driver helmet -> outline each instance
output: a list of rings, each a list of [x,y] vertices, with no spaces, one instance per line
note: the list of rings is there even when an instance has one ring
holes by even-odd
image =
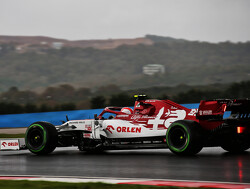
[[[125,107],[121,109],[121,113],[122,112],[126,114],[132,114],[133,112],[133,110],[132,109],[128,107]]]

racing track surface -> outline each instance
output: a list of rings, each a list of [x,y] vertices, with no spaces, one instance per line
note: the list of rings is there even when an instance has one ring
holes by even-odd
[[[197,156],[189,157],[179,157],[173,154],[168,150],[137,150],[115,151],[108,151],[102,154],[88,154],[84,152],[80,152],[77,148],[73,147],[69,148],[57,148],[52,154],[44,156],[38,156],[31,154],[28,150],[16,151],[0,151],[0,175],[39,175],[62,176],[98,177],[140,178],[161,179],[188,180],[218,181],[227,182],[235,182],[250,183],[250,149],[248,152],[238,155],[232,155],[219,148],[204,148]]]

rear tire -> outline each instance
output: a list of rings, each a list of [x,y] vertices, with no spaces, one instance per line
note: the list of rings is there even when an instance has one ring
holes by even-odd
[[[32,124],[27,128],[25,138],[25,142],[27,147],[32,153],[40,155],[48,154],[52,152],[53,152],[56,147],[58,142],[58,138],[57,131],[54,125],[50,123],[46,122],[36,122]]]
[[[200,126],[197,122],[188,120],[180,120],[173,122],[168,129],[166,135],[166,139],[169,149],[174,153],[178,155],[194,155],[201,151],[203,147],[202,142],[202,131]]]
[[[231,138],[224,139],[226,140],[222,143],[221,147],[225,150],[231,153],[241,153],[249,149],[250,147],[250,134],[237,134],[233,136],[229,137]]]

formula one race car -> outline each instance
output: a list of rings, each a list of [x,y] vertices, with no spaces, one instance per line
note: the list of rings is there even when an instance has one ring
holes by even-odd
[[[56,147],[77,146],[80,151],[99,152],[105,150],[125,149],[168,148],[174,153],[180,155],[190,155],[197,154],[204,147],[220,146],[227,151],[235,153],[242,152],[250,148],[250,100],[232,100],[226,99],[206,101],[201,101],[198,109],[189,109],[169,100],[146,100],[144,95],[137,95],[133,110],[127,107],[123,108],[117,107],[106,107],[99,116],[95,115],[94,119],[78,120],[68,120],[61,125],[55,126],[47,122],[36,122],[30,125],[27,129],[25,139],[27,148],[34,154],[47,154],[52,152]],[[226,111],[231,112],[229,117],[225,119],[223,116]],[[104,118],[107,113],[109,118]]]

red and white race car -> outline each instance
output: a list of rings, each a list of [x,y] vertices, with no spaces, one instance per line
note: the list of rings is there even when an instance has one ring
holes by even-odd
[[[38,154],[47,154],[52,152],[56,147],[77,146],[82,151],[93,151],[91,152],[113,149],[169,148],[173,153],[181,155],[190,155],[197,154],[204,147],[220,146],[224,149],[230,152],[241,152],[250,148],[250,101],[246,99],[244,100],[232,100],[224,99],[220,100],[202,101],[200,103],[199,109],[189,109],[169,100],[155,100],[157,99],[146,100],[145,95],[136,95],[135,105],[133,110],[127,107],[123,108],[117,107],[106,107],[99,116],[95,115],[94,119],[78,120],[68,120],[61,125],[55,126],[47,122],[36,122],[30,125],[27,129],[25,139],[27,148],[33,153]],[[225,111],[230,111],[231,115],[226,119],[223,118]],[[111,115],[106,119],[103,117],[107,114]]]

